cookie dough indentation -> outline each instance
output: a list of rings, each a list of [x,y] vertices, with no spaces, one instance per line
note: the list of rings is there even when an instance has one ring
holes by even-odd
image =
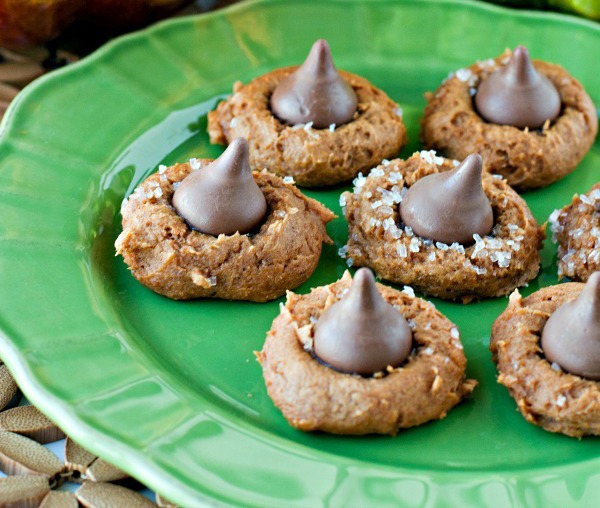
[[[193,171],[180,183],[173,195],[173,205],[176,211],[193,227],[206,234],[217,236],[221,234],[230,235],[236,232],[244,234],[254,231],[263,222],[267,209],[267,204],[264,196],[254,179],[250,168],[247,141],[243,138],[236,138],[219,158],[200,171]]]
[[[475,96],[475,102],[478,113],[489,122],[501,125],[511,125],[519,128],[540,129],[547,121],[552,122],[560,114],[561,106],[561,99],[555,87],[544,75],[539,73],[532,64],[527,49],[520,45],[514,51],[507,64],[494,72],[481,82]]]
[[[400,219],[399,207],[408,191],[416,182],[428,175],[444,173],[455,168],[460,163],[436,155],[434,151],[422,151],[405,160],[397,159],[385,162],[371,171],[367,177],[360,175],[356,178],[353,192],[343,193],[341,199],[349,227],[347,248],[342,253],[351,265],[371,267],[380,277],[394,282],[411,286],[426,294],[468,302],[475,298],[502,296],[536,277],[541,259],[539,253],[545,236],[544,229],[537,224],[525,202],[503,179],[484,173],[482,179],[483,189],[491,204],[495,223],[489,235],[474,234],[470,244],[440,242],[419,236]]]
[[[397,367],[369,377],[338,372],[313,358],[313,344],[315,324],[324,313],[348,292],[352,279],[347,271],[342,279],[330,285],[316,288],[304,295],[288,293],[287,302],[273,323],[261,352],[256,355],[261,364],[268,394],[290,424],[303,431],[323,431],[338,434],[396,434],[399,429],[415,426],[431,420],[444,418],[450,409],[471,393],[477,382],[465,378],[466,360],[457,328],[428,302],[410,295],[382,285],[377,285],[379,292],[386,302],[397,309],[412,326],[414,348],[407,361]]]
[[[314,352],[317,358],[341,372],[369,375],[399,366],[409,356],[412,346],[412,332],[406,319],[394,308],[385,301],[379,293],[372,273],[369,269],[363,268],[357,271],[347,294],[339,301],[327,309],[315,324],[314,337]]]
[[[325,227],[336,215],[318,202],[303,195],[294,185],[266,172],[254,172],[253,177],[267,203],[267,214],[256,234],[209,235],[191,228],[172,206],[173,193],[176,186],[193,171],[204,171],[213,160],[192,159],[189,163],[179,164],[169,167],[161,166],[158,172],[144,180],[124,202],[121,209],[123,230],[115,242],[117,253],[122,255],[134,277],[145,286],[158,293],[173,299],[188,299],[202,297],[257,301],[267,301],[278,297],[306,281],[317,267],[323,243],[331,243]]]
[[[328,128],[332,125],[341,126],[352,120],[357,108],[357,99],[356,94],[350,85],[340,76],[335,67],[327,41],[320,39],[314,43],[306,60],[297,70],[281,81],[272,94],[270,101],[271,110],[278,118],[291,125],[312,123],[313,127],[317,129]]]
[[[474,99],[482,82],[509,63],[512,53],[508,51],[496,58],[479,62],[450,74],[435,92],[426,94],[427,103],[421,123],[421,136],[427,148],[439,151],[448,157],[461,160],[472,153],[478,153],[483,157],[486,171],[503,176],[512,187],[522,190],[546,186],[562,178],[574,170],[593,144],[598,130],[598,120],[594,104],[580,83],[560,66],[534,59],[533,65],[537,73],[549,80],[560,96],[561,108],[560,113],[553,122],[548,119],[538,130],[490,123],[477,112]]]
[[[563,370],[587,379],[600,380],[600,272],[594,272],[577,298],[562,305],[551,315],[542,332],[542,349],[548,361],[557,363]]]
[[[234,84],[233,95],[218,105],[217,109],[208,114],[208,132],[212,143],[227,144],[237,137],[246,137],[250,146],[250,163],[253,168],[263,168],[282,177],[292,176],[298,185],[309,187],[334,185],[352,180],[358,173],[373,167],[384,159],[395,157],[407,141],[406,129],[402,117],[402,109],[383,92],[362,77],[340,70],[336,71],[342,80],[351,87],[358,101],[352,120],[342,125],[331,124],[323,129],[318,129],[313,121],[291,125],[281,121],[271,110],[270,99],[279,85],[296,71],[299,67],[287,67],[274,70],[244,85],[239,82]]]
[[[552,432],[560,432],[569,436],[600,435],[600,382],[563,371],[559,365],[546,359],[541,346],[541,336],[550,316],[564,304],[577,298],[585,285],[581,283],[565,283],[541,289],[524,299],[516,290],[510,297],[508,306],[495,322],[492,329],[490,349],[498,369],[498,382],[504,385],[515,400],[519,411],[527,421]]]
[[[483,189],[482,182],[483,165],[481,156],[473,153],[454,169],[445,172],[430,174],[418,180],[409,188],[400,205],[400,216],[405,225],[411,228],[416,235],[436,241],[450,244],[457,242],[464,245],[472,243],[474,235],[485,236],[491,232],[494,224],[493,211],[489,200]]]

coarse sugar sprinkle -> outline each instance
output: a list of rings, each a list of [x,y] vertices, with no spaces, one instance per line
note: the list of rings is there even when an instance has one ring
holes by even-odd
[[[402,292],[409,296],[414,298],[415,297],[415,293],[413,288],[410,286],[405,285],[403,288]]]
[[[462,68],[457,70],[454,74],[459,81],[467,83],[470,87],[474,87],[477,84],[478,80],[477,76],[468,68]]]
[[[421,243],[420,239],[413,237],[410,242],[409,246],[409,250],[414,253],[415,253],[419,252]]]
[[[354,189],[354,193],[357,194],[361,191],[366,182],[366,178],[363,174],[359,172],[357,176],[353,181]]]
[[[338,254],[341,258],[345,259],[347,256],[349,247],[347,246],[349,245],[345,245],[338,249]]]
[[[397,254],[398,252],[399,257],[404,258],[406,258],[408,254],[406,246],[402,243],[398,243],[396,246]]]
[[[564,228],[560,223],[560,218],[564,215],[562,209],[555,209],[550,215],[548,221],[550,226],[550,230],[552,233],[552,242],[557,244],[557,239],[556,234],[562,232]]]
[[[437,156],[435,150],[421,150],[423,151],[417,152],[420,158],[426,162],[437,165],[442,165],[445,158]]]

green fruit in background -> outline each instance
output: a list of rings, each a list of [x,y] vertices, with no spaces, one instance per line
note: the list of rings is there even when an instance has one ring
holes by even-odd
[[[512,7],[528,9],[544,9],[548,3],[548,0],[483,0],[485,1],[501,5],[508,7]]]
[[[586,17],[591,19],[600,20],[600,0],[487,0],[494,3],[511,7],[516,7],[530,9],[556,9]]]
[[[548,0],[548,5],[563,10],[585,16],[591,19],[600,20],[600,0]]]

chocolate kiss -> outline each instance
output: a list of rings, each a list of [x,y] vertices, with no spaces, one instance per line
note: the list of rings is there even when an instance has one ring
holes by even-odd
[[[289,124],[304,124],[312,122],[315,128],[327,128],[332,124],[341,125],[351,121],[357,108],[357,98],[353,89],[339,74],[335,68],[327,41],[320,39],[315,42],[305,62],[293,73],[282,80],[275,90],[271,98],[270,104],[272,112],[279,118]]]
[[[562,305],[551,315],[542,331],[542,348],[548,361],[557,363],[564,370],[576,375],[593,380],[600,380],[600,272],[596,272],[591,275],[577,299]]]
[[[221,156],[205,167],[194,171],[187,176],[176,189],[172,201],[175,210],[193,227],[204,233],[217,236],[221,234],[231,235],[238,231],[242,234],[250,232],[258,227],[263,220],[267,209],[265,197],[253,178],[249,163],[248,142],[243,138],[237,138],[228,147]]]
[[[360,374],[371,374],[385,370],[387,366],[398,366],[409,356],[412,346],[412,332],[406,320],[393,306],[386,302],[378,292],[373,274],[369,269],[361,268],[356,273],[348,293],[345,297],[327,309],[316,323],[314,335],[314,352],[319,359],[339,371]]]
[[[561,104],[560,97],[554,85],[534,68],[526,48],[520,45],[515,50],[507,65],[493,73],[479,85],[475,98],[475,105],[480,115],[489,122],[502,125],[511,125],[515,127],[535,129],[542,127],[546,120],[553,120],[560,114]]]
[[[429,175],[420,179],[409,188],[400,205],[400,215],[403,222],[419,236],[448,244],[456,242],[463,244],[472,243],[474,234],[487,235],[493,228],[493,211],[489,200],[482,187],[482,157],[477,154],[472,154],[453,170]]]

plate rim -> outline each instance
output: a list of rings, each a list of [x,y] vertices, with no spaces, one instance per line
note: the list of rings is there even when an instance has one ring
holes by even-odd
[[[62,426],[76,439],[84,434],[99,441],[97,448],[108,458],[119,456],[116,462],[126,470],[133,471],[146,481],[152,482],[151,488],[167,492],[166,485],[172,486],[172,480],[165,480],[163,471],[144,464],[143,453],[104,433],[78,416],[74,408],[47,390],[42,382],[38,379],[18,348],[13,344],[8,333],[2,323],[0,327],[0,342],[4,360],[26,396],[52,418],[60,421]],[[168,30],[171,26],[208,23],[211,19],[226,17],[274,3],[284,4],[287,0],[247,0],[221,10],[196,16],[188,16],[163,21],[145,29],[116,38],[79,62],[49,74],[26,87],[11,104],[0,126],[0,149],[10,142],[12,121],[26,106],[33,91],[37,91],[66,75],[73,76],[105,60],[124,43],[130,40],[139,40],[159,35],[164,30]],[[509,13],[520,18],[555,19],[600,33],[600,24],[561,13],[509,9],[501,6],[468,0],[421,0],[421,3],[458,5],[490,12]],[[206,506],[223,504],[187,487],[184,482],[176,481],[182,494],[180,503],[203,502]],[[356,4],[408,4],[410,0],[350,0]],[[412,468],[390,467],[379,464],[378,468],[397,472],[404,469],[410,472]],[[493,478],[497,476],[495,472],[481,471],[477,475]],[[437,472],[435,474],[455,476],[464,472]],[[347,0],[327,0],[327,3],[347,3]],[[344,457],[345,463],[361,462]],[[322,3],[315,0],[303,0],[303,3]],[[549,469],[561,469],[566,466],[550,466]],[[587,462],[598,462],[595,458]],[[0,311],[1,320],[4,311]],[[329,453],[318,451],[324,455]]]

